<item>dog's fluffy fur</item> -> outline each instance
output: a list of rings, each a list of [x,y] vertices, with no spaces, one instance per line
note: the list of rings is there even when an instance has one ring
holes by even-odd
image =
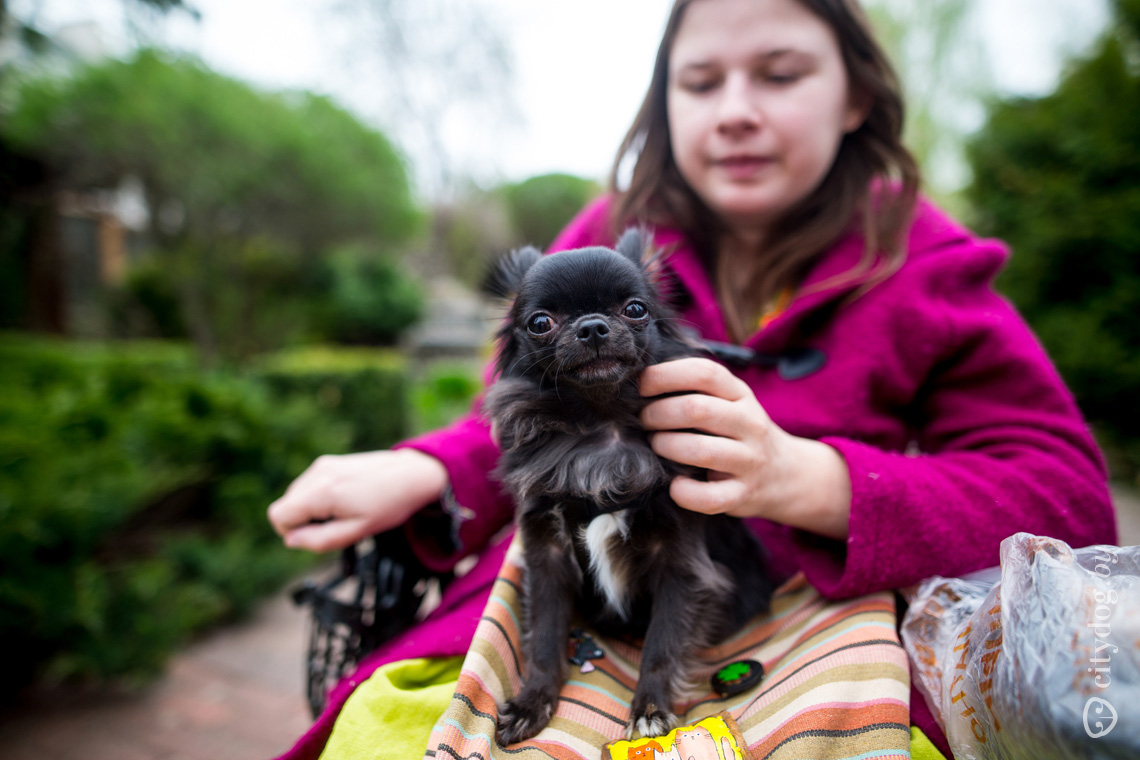
[[[492,281],[493,292],[516,295],[498,339],[498,379],[483,405],[496,430],[503,454],[496,474],[517,500],[517,525],[525,559],[524,628],[525,679],[520,693],[500,709],[497,735],[503,746],[530,738],[546,725],[554,709],[567,669],[567,647],[573,607],[601,633],[645,637],[641,671],[631,708],[630,735],[659,736],[675,727],[673,708],[696,651],[721,641],[754,615],[767,609],[772,591],[762,550],[752,533],[735,517],[703,515],[677,507],[668,496],[668,485],[680,468],[654,455],[637,417],[645,402],[637,391],[640,370],[657,362],[695,354],[660,301],[646,268],[644,235],[633,230],[623,236],[616,249],[587,248],[544,256],[531,247],[515,252],[501,263]]]

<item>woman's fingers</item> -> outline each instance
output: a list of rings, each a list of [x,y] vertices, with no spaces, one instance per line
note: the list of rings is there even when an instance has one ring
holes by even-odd
[[[699,430],[705,433],[739,440],[758,433],[768,422],[766,415],[757,403],[749,387],[724,367],[706,359],[695,358],[677,360],[649,367],[641,374],[640,387],[642,395],[650,398],[664,394],[680,394],[652,400],[642,410],[641,421],[646,430]]]
[[[651,431],[676,430],[698,430],[711,435],[738,438],[742,433],[740,412],[735,403],[719,398],[697,393],[655,400],[644,407],[641,414],[641,421],[644,428]]]
[[[268,507],[268,517],[276,532],[292,547],[323,551],[340,548],[403,523],[414,512],[440,496],[448,482],[448,473],[440,461],[420,451],[406,449],[395,451],[380,451],[320,457],[291,484],[283,495]]]
[[[642,426],[652,432],[651,446],[659,456],[683,464],[706,469],[710,475],[703,482],[683,476],[675,477],[670,487],[671,497],[683,508],[709,514],[724,513],[741,516],[762,515],[764,484],[777,474],[771,471],[779,431],[757,401],[749,386],[724,367],[707,359],[691,358],[654,365],[643,371],[640,380],[641,395],[652,399],[641,411]]]
[[[314,521],[327,520],[333,516],[333,504],[321,495],[327,492],[320,488],[314,488],[310,482],[298,480],[291,485],[285,494],[270,504],[268,511],[268,519],[279,536],[285,537],[294,529]]]
[[[736,478],[711,481],[700,481],[684,476],[677,476],[670,484],[670,496],[680,507],[693,511],[706,514],[730,514],[742,516],[748,516],[744,510],[747,503],[745,487],[742,481]]]
[[[752,397],[752,392],[748,386],[723,366],[705,358],[685,358],[650,366],[643,371],[640,377],[640,391],[642,396],[650,397],[679,392],[700,393],[732,401]]]
[[[650,442],[652,449],[657,455],[674,462],[704,469],[733,474],[744,472],[751,464],[754,458],[746,445],[724,437],[682,432],[660,432],[653,435]]]
[[[325,523],[310,523],[287,532],[284,536],[284,542],[287,547],[317,552],[325,552],[344,548],[353,544],[360,540],[360,536],[369,532],[362,520],[337,520]]]

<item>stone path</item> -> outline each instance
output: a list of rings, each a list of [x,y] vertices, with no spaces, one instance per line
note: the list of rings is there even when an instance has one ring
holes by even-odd
[[[284,752],[310,725],[310,715],[303,697],[303,654],[306,643],[304,614],[282,595],[263,605],[247,623],[218,631],[174,658],[162,680],[135,694],[33,695],[25,705],[0,717],[0,757],[12,760],[264,760]]]
[[[11,760],[265,760],[286,751],[311,722],[302,691],[306,623],[303,613],[282,595],[263,605],[249,622],[214,633],[173,659],[166,675],[152,686],[136,694],[35,695],[20,708],[0,715],[0,757]],[[1116,491],[1122,545],[1140,545],[1140,498],[1134,492]]]

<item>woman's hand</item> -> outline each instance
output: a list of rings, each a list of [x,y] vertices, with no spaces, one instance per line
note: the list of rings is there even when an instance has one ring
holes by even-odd
[[[833,538],[845,539],[848,533],[851,495],[850,479],[846,463],[835,449],[813,440],[792,436],[772,422],[746,383],[715,362],[701,358],[687,358],[650,366],[640,377],[640,393],[647,398],[669,393],[685,393],[651,401],[641,412],[641,422],[651,433],[651,447],[661,457],[708,470],[708,482],[678,475],[671,484],[670,495],[681,507],[706,514],[724,513],[740,517],[761,517]]]
[[[447,471],[439,460],[412,448],[394,451],[379,451],[336,456],[322,456],[306,469],[268,509],[269,521],[288,547],[321,552],[344,548],[370,536],[401,525],[419,509],[440,498],[448,483]]]

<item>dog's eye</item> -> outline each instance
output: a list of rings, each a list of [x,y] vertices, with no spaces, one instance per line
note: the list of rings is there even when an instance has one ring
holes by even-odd
[[[623,311],[623,315],[630,319],[638,320],[643,319],[648,316],[648,309],[645,304],[639,301],[632,301],[625,306]]]
[[[537,314],[530,317],[527,323],[527,331],[534,335],[539,335],[546,334],[555,328],[555,322],[549,315],[543,314]]]

